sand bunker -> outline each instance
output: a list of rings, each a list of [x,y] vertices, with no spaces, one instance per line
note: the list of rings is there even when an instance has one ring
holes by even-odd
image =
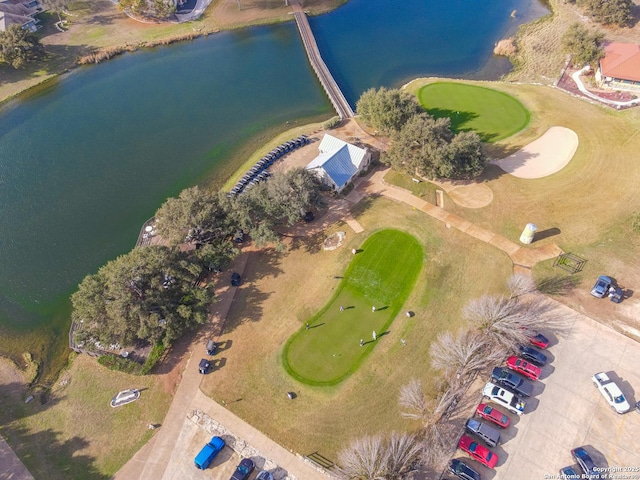
[[[519,178],[532,179],[545,177],[559,171],[567,165],[572,158],[578,146],[578,135],[573,131],[564,127],[555,126],[550,128],[540,137],[517,152],[503,159],[492,162],[508,173]]]

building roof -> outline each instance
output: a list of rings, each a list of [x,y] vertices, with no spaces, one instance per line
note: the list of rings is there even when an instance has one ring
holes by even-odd
[[[15,24],[24,25],[30,22],[33,22],[33,18],[26,16],[16,15],[9,13],[7,13],[0,11],[0,31],[5,31],[10,25]]]
[[[359,170],[366,156],[367,151],[330,135],[326,134],[320,144],[319,149],[320,155],[308,164],[306,168],[310,170],[318,168],[322,168],[340,190]]]
[[[32,16],[38,13],[38,10],[34,8],[30,8],[22,4],[0,3],[0,12],[7,13],[15,15],[24,16]]]
[[[603,76],[632,81],[640,81],[640,45],[614,42],[609,44],[605,47],[605,56],[601,59],[600,64],[601,71]]]

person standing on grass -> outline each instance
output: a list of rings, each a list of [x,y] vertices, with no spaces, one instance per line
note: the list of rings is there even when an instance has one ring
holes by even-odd
[[[374,306],[372,306],[372,313],[375,313],[376,309],[376,307]]]
[[[361,347],[364,345],[364,340],[362,339],[360,339],[360,343],[359,343]]]
[[[375,330],[374,330],[372,334],[372,337],[375,342],[377,339],[377,334]]]
[[[343,312],[344,310],[344,308],[341,304],[340,308],[340,312]]]

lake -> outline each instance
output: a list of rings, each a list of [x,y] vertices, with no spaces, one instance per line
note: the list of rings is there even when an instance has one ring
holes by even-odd
[[[195,41],[127,54],[97,66],[83,67],[4,106],[0,115],[0,291],[0,352],[15,355],[27,349],[49,365],[64,356],[70,308],[68,298],[83,277],[133,247],[141,224],[170,196],[191,185],[206,180],[221,183],[242,159],[237,152],[249,142],[259,143],[267,131],[282,130],[301,123],[335,115],[309,66],[294,23],[221,33]],[[527,0],[480,1],[476,0],[431,1],[352,0],[336,11],[310,20],[323,56],[352,105],[363,91],[373,86],[397,86],[413,77],[423,75],[496,77],[506,69],[504,62],[490,60],[493,44],[523,22],[546,12],[539,2]],[[519,11],[516,21],[510,18],[512,9]]]

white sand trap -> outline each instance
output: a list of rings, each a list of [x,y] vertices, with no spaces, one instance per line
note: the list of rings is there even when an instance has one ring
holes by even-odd
[[[578,145],[578,135],[573,131],[564,127],[555,126],[550,128],[540,137],[515,153],[503,159],[492,161],[507,173],[519,178],[532,179],[545,177],[559,171],[567,165],[574,155]]]

